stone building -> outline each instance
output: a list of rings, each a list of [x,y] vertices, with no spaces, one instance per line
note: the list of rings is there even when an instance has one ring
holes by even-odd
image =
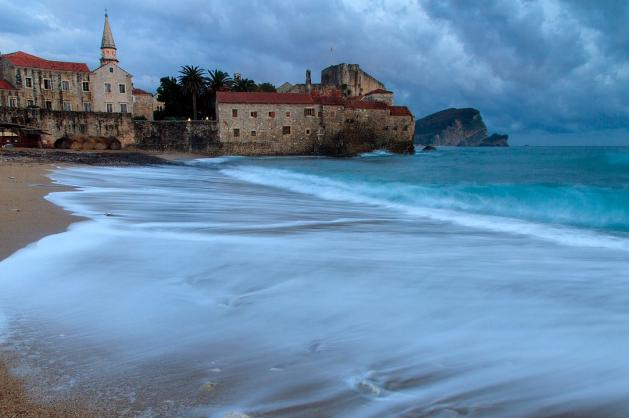
[[[93,99],[93,110],[97,112],[120,113],[131,113],[133,109],[132,82],[132,75],[120,67],[117,57],[117,51],[110,25],[108,15],[105,13],[105,20],[101,45],[101,51],[100,66],[92,72]]]
[[[339,94],[335,95],[321,95],[315,92],[311,94],[302,93],[218,92],[216,99],[218,133],[220,141],[238,153],[239,149],[255,149],[256,145],[269,147],[266,151],[269,155],[278,154],[284,155],[321,153],[338,154],[353,154],[364,151],[360,148],[366,143],[371,150],[374,143],[380,143],[382,147],[398,152],[405,152],[412,148],[412,140],[414,132],[414,119],[412,114],[406,107],[390,105],[381,101],[363,101],[358,98],[348,99]]]
[[[306,70],[306,79],[304,84],[296,84],[284,83],[278,88],[278,92],[285,93],[317,93],[321,95],[330,95],[338,92],[346,97],[361,97],[373,91],[385,91],[385,85],[361,69],[358,64],[348,64],[342,63],[325,68],[321,72],[321,82],[317,84],[312,83],[310,70]],[[392,92],[391,95],[390,101],[392,102]]]
[[[374,90],[381,89],[385,89],[384,84],[362,70],[358,64],[347,64],[344,63],[328,67],[321,71],[321,84],[326,85],[334,85],[342,89],[345,95],[351,97],[361,96]]]
[[[133,114],[134,118],[143,118],[150,121],[154,119],[154,112],[164,110],[164,103],[159,101],[156,96],[141,89],[134,88],[132,92],[133,98]]]
[[[21,51],[0,55],[0,106],[23,108],[38,107],[46,110],[121,113],[132,113],[135,105],[133,90],[132,75],[120,67],[115,44],[108,16],[106,13],[101,44],[100,66],[91,72],[85,63],[67,62],[48,60]],[[139,97],[140,102],[146,101],[144,97]],[[145,116],[144,112],[137,116]]]
[[[23,108],[32,107],[38,107],[50,110],[67,111],[85,111],[91,109],[92,99],[89,68],[83,63],[67,62],[47,60],[18,50],[18,52],[0,55],[0,80],[3,86],[4,100],[0,101],[0,105]]]

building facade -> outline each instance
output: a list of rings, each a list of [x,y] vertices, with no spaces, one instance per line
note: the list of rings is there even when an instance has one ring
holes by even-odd
[[[0,78],[3,82],[5,91],[12,91],[11,95],[7,92],[5,101],[2,105],[21,108],[36,107],[60,111],[84,111],[91,106],[92,100],[90,81],[90,71],[86,64],[82,63],[66,62],[46,60],[24,52],[20,51],[0,56]]]
[[[133,113],[134,117],[151,121],[154,120],[154,112],[163,111],[164,107],[164,103],[159,101],[156,96],[141,89],[134,88],[132,92],[133,98]]]
[[[239,143],[244,148],[250,149],[255,144],[273,144],[268,154],[306,154],[317,153],[326,147],[353,143],[360,144],[363,139],[380,142],[388,149],[404,151],[404,147],[412,143],[414,131],[414,117],[407,107],[393,106],[381,101],[366,101],[339,96],[298,93],[218,92],[216,99],[217,119],[220,141],[230,146],[237,151]],[[347,153],[361,152],[361,149],[348,149]]]
[[[116,47],[107,13],[105,19],[101,44],[100,66],[91,72],[85,63],[54,61],[42,58],[20,51],[8,54],[0,55],[0,106],[20,108],[39,108],[58,111],[81,111],[86,112],[133,113],[135,105],[132,75],[119,66]],[[140,115],[152,121],[153,116],[144,111]]]

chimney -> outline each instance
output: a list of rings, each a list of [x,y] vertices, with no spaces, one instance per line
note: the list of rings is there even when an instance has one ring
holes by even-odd
[[[311,71],[312,70],[308,69],[307,68],[306,73],[306,91],[308,94],[312,93]]]

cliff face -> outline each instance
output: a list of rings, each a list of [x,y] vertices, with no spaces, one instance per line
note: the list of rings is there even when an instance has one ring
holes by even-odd
[[[478,110],[471,108],[466,108],[460,109],[451,108],[430,115],[416,121],[415,143],[425,145],[448,146],[508,146],[507,141],[508,136],[494,134],[488,138],[488,133],[487,128]]]

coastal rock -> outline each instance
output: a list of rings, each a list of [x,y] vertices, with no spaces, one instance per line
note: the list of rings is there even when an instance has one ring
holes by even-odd
[[[437,148],[431,145],[427,145],[421,150],[424,152],[428,152],[435,151]]]
[[[504,147],[508,147],[508,135],[504,134],[499,134],[495,133],[490,136],[489,137],[484,139],[479,146],[484,146],[497,147],[495,146]]]
[[[450,108],[427,116],[416,121],[415,142],[422,145],[445,146],[507,146],[507,140],[508,136],[495,134],[488,137],[488,131],[480,113],[477,109],[469,108],[458,109],[454,108]]]

